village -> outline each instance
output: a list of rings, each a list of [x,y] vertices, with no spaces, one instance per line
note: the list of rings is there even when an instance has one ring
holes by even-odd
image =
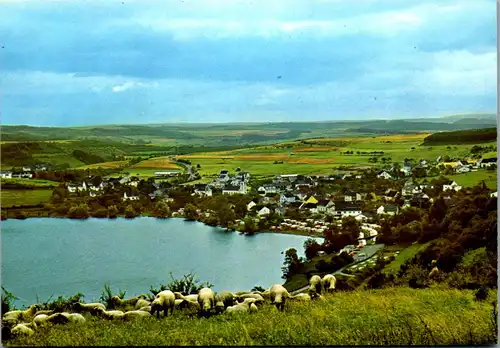
[[[138,212],[141,204],[154,204],[162,202],[169,206],[171,217],[185,217],[189,215],[193,219],[236,230],[249,231],[248,224],[256,225],[251,229],[322,236],[332,223],[340,226],[345,218],[352,217],[360,224],[360,233],[358,239],[360,246],[375,243],[382,219],[395,215],[407,207],[429,208],[439,192],[450,192],[444,200],[451,200],[450,196],[462,188],[456,181],[432,178],[429,182],[427,175],[437,170],[439,174],[460,173],[487,169],[496,164],[496,158],[473,161],[442,162],[439,156],[433,164],[421,159],[415,164],[408,161],[390,167],[325,175],[280,174],[268,179],[254,181],[250,173],[237,169],[233,174],[224,169],[208,183],[191,183],[188,179],[179,181],[180,172],[155,172],[155,176],[145,180],[137,176],[129,175],[119,177],[103,176],[91,176],[79,182],[62,182],[59,187],[67,191],[67,195],[96,201],[111,193],[121,195],[120,209],[132,203]],[[193,201],[221,197],[244,197],[244,212],[224,219],[216,219],[217,212]],[[44,166],[24,167],[20,170],[0,173],[2,178],[31,178],[48,169]],[[183,198],[183,203],[175,204],[174,191],[191,196]],[[195,212],[189,214],[185,211],[186,203],[195,203]],[[228,204],[234,212],[235,204]],[[496,196],[496,192],[491,192],[490,196]]]

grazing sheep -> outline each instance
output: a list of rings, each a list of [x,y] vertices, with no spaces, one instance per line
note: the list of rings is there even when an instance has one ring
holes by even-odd
[[[331,274],[328,274],[324,276],[321,281],[323,288],[324,292],[327,293],[335,291],[336,280],[335,276]]]
[[[154,300],[151,304],[151,314],[154,315],[156,311],[158,319],[162,309],[164,312],[164,317],[168,316],[168,310],[170,309],[172,315],[175,305],[175,296],[173,292],[169,290],[164,290],[156,295]]]
[[[261,295],[265,300],[270,301],[270,289],[266,289],[266,290],[262,292],[258,291],[256,291],[252,292],[252,293]]]
[[[290,300],[305,302],[311,301],[311,296],[307,293],[301,293],[294,295],[290,295]]]
[[[429,273],[428,277],[431,278],[431,279],[435,277],[439,274],[439,270],[437,266],[433,267],[432,269]]]
[[[41,314],[43,314],[50,315],[54,313],[54,311],[52,310],[40,310],[35,313],[35,317]]]
[[[64,324],[68,323],[70,319],[69,318],[67,314],[68,313],[55,313],[47,317],[46,321],[52,324]]]
[[[77,313],[63,313],[61,314],[66,315],[70,323],[78,324],[82,324],[86,322],[86,319],[81,314]]]
[[[258,307],[254,304],[256,303],[251,303],[250,306],[249,311],[250,313],[254,313],[258,311]]]
[[[309,283],[310,285],[309,292],[312,293],[321,294],[322,292],[322,286],[321,277],[317,275],[313,275],[310,279]]]
[[[100,303],[90,303],[88,304],[77,302],[73,305],[73,309],[78,312],[88,312],[93,313],[100,308],[103,310],[107,310],[104,304]]]
[[[28,325],[24,323],[21,323],[16,325],[12,328],[11,333],[14,336],[28,335],[33,335],[34,333],[33,329],[31,329]]]
[[[205,314],[209,312],[215,307],[215,294],[213,290],[209,288],[205,287],[200,290],[198,294],[198,302],[200,306],[200,310],[202,314]]]
[[[36,312],[41,309],[39,305],[38,304],[34,304],[27,309],[25,310],[16,310],[7,312],[3,315],[2,319],[5,323],[13,325],[18,323],[21,320],[26,320],[30,318],[34,317]]]
[[[224,292],[217,293],[215,297],[215,308],[217,312],[221,312],[225,310],[228,307],[234,305],[235,298],[234,294],[228,291],[222,291]]]
[[[151,312],[151,307],[150,305],[148,306],[142,307],[139,309],[138,310],[147,312]]]
[[[175,309],[182,310],[180,309],[188,308],[189,306],[188,301],[183,299],[175,299],[174,305]]]
[[[45,326],[48,322],[49,315],[45,314],[38,314],[34,317],[33,322],[33,323],[36,327],[40,326]]]
[[[102,307],[98,307],[94,309],[93,315],[97,315],[101,317],[105,318],[109,320],[119,320],[123,319],[124,313],[123,311],[117,310],[111,310],[107,311],[101,308]]]
[[[254,312],[257,308],[255,304],[252,300],[256,300],[254,299],[247,299],[241,303],[238,303],[235,305],[227,307],[226,312],[224,313],[231,314],[236,314],[243,313]]]
[[[246,294],[236,295],[236,299],[239,300],[243,300],[247,298],[253,298],[263,303],[264,302],[264,298],[261,294],[253,293],[244,293]]]
[[[134,319],[139,318],[151,317],[151,314],[148,312],[137,310],[133,310],[135,311],[128,311],[124,313],[124,315],[123,319],[126,320]]]
[[[270,295],[271,303],[276,305],[276,308],[282,311],[284,310],[285,303],[286,299],[290,297],[290,295],[286,289],[280,284],[274,284],[270,289]]]
[[[135,297],[125,300],[117,296],[112,296],[111,298],[111,302],[116,306],[134,305],[135,307],[136,303],[141,299],[139,297]]]
[[[140,299],[136,302],[135,307],[135,309],[139,309],[147,306],[150,306],[151,302],[144,299]]]

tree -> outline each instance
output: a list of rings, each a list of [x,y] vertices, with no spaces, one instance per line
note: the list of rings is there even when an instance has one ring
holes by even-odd
[[[160,218],[165,218],[170,216],[171,214],[171,212],[169,207],[165,202],[161,202],[161,201],[156,203],[154,208],[153,215],[154,216]]]
[[[308,238],[304,243],[305,253],[306,259],[310,260],[317,255],[318,251],[322,250],[320,245],[316,240],[312,238]]]
[[[360,223],[352,216],[347,216],[342,219],[342,225],[341,230],[342,228],[342,233],[349,235],[356,241],[359,236],[359,234],[361,230],[360,227]]]
[[[193,204],[189,203],[185,205],[184,210],[184,215],[187,221],[188,220],[196,220],[198,214],[197,213],[197,208]]]
[[[302,265],[302,263],[297,254],[297,250],[295,248],[291,248],[285,251],[285,257],[284,266],[282,267],[283,273],[283,274],[282,278],[287,279],[298,272],[300,269]]]
[[[230,208],[228,204],[227,204],[220,206],[219,209],[218,208],[217,213],[219,224],[219,225],[223,226],[227,226],[227,224],[234,221],[235,219],[235,215],[234,211]]]
[[[95,186],[99,186],[102,182],[102,177],[99,175],[95,176],[91,179],[91,181],[92,185]]]

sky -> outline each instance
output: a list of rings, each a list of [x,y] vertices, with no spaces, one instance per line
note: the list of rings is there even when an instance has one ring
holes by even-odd
[[[5,125],[75,126],[79,125],[199,122],[263,122],[382,119],[436,117],[454,114],[496,112],[497,76],[496,4],[494,0],[166,0],[82,1],[42,0],[0,0],[0,122]]]

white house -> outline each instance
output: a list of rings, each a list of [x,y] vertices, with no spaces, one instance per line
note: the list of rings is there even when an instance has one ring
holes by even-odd
[[[493,192],[488,195],[491,197],[495,197],[496,199],[497,195],[497,192]]]
[[[247,192],[247,187],[245,183],[243,182],[239,184],[241,185],[230,185],[230,184],[225,186],[222,191],[222,194],[230,195],[239,194],[246,194]]]
[[[269,215],[270,213],[270,209],[266,207],[264,207],[256,214],[259,216]]]
[[[261,194],[270,194],[277,193],[277,188],[273,185],[263,185],[258,188],[258,192]]]
[[[194,192],[196,195],[203,196],[212,196],[212,190],[209,184],[195,184],[194,188]]]
[[[254,201],[252,201],[248,203],[247,206],[247,211],[249,211],[254,207],[257,205]]]
[[[31,167],[23,167],[22,169],[24,170],[22,171],[29,172],[31,171]]]
[[[335,213],[335,204],[333,201],[329,200],[321,200],[317,202],[316,211],[319,213],[327,214],[332,215],[336,214]]]
[[[1,172],[0,173],[0,177],[3,178],[10,178],[8,179],[12,178],[12,172],[10,171],[3,171]]]
[[[453,182],[447,185],[443,185],[443,192],[448,190],[452,190],[459,191],[462,187],[458,185],[454,180]]]
[[[280,197],[280,202],[281,204],[294,203],[296,200],[296,196],[290,193],[285,193],[287,194],[281,194]]]
[[[380,172],[377,176],[377,178],[381,178],[389,180],[392,179],[392,176],[388,173],[385,171]]]
[[[69,185],[67,186],[68,192],[72,193],[76,193],[78,190],[77,186],[73,186]]]
[[[455,170],[457,174],[458,173],[464,173],[472,171],[470,170],[472,169],[468,166],[460,165],[461,166],[457,166]]]
[[[493,165],[497,165],[497,159],[496,157],[494,158],[481,159],[477,162],[477,166],[481,168],[487,168]]]
[[[124,195],[122,199],[123,201],[130,200],[139,200],[139,197],[137,196],[133,196],[135,195],[128,196],[126,192],[124,192]]]
[[[377,210],[377,214],[380,215],[384,215],[382,214],[389,215],[394,215],[398,213],[399,211],[399,206],[395,205],[381,205]]]

